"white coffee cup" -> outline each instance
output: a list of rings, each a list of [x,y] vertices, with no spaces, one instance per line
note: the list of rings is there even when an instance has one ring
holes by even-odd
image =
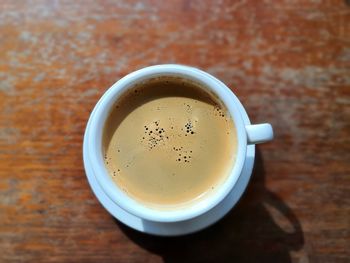
[[[89,146],[86,158],[84,158],[84,162],[89,162],[99,184],[108,197],[117,205],[128,212],[142,219],[157,222],[177,222],[192,219],[201,215],[207,212],[224,200],[224,199],[234,187],[240,175],[245,161],[247,145],[265,142],[273,139],[273,133],[272,126],[268,123],[252,125],[245,125],[235,100],[235,96],[229,88],[223,83],[211,75],[205,72],[195,68],[181,65],[170,64],[166,65],[158,65],[144,68],[131,73],[116,82],[112,87],[108,89],[95,106],[94,114],[90,116],[90,135],[86,139]],[[188,206],[177,209],[169,210],[158,210],[147,206],[135,200],[129,196],[121,189],[116,185],[110,176],[104,164],[102,138],[104,125],[111,108],[122,94],[126,92],[136,84],[158,76],[176,76],[200,83],[211,92],[217,95],[220,100],[224,103],[234,121],[237,134],[237,155],[230,174],[226,180],[217,189],[215,193]]]

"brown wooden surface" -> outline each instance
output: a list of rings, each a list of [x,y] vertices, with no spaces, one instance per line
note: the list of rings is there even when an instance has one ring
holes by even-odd
[[[350,1],[315,0],[311,1],[262,1],[258,0],[232,1],[165,1],[1,1],[0,9],[0,262],[225,262],[349,262],[350,258]],[[214,74],[232,88],[244,104],[253,122],[269,121],[273,124],[276,137],[274,142],[259,146],[255,170],[250,186],[239,205],[224,219],[209,229],[193,235],[177,238],[160,238],[143,235],[120,224],[107,213],[92,194],[86,179],[82,163],[82,142],[85,125],[93,106],[106,89],[122,76],[141,67],[160,63],[178,63],[196,66]]]

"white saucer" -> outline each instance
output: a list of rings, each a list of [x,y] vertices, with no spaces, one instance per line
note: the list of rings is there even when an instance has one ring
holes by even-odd
[[[121,222],[130,227],[141,232],[162,236],[175,236],[189,234],[203,229],[213,224],[219,220],[229,212],[233,208],[240,198],[245,190],[250,179],[254,163],[255,151],[255,145],[248,145],[247,148],[246,160],[241,174],[235,186],[228,196],[219,204],[211,210],[204,214],[194,219],[173,223],[163,223],[147,221],[137,217],[124,210],[116,204],[107,196],[98,183],[87,159],[87,139],[89,135],[89,120],[85,133],[83,147],[83,155],[86,174],[90,185],[96,197],[108,212]],[[238,99],[236,99],[236,103],[238,104],[244,121],[247,126],[251,123],[244,108]],[[94,115],[94,110],[90,117]]]

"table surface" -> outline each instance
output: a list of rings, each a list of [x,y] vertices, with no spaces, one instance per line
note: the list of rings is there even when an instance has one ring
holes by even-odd
[[[349,1],[286,1],[159,1],[1,1],[0,7],[0,261],[61,262],[301,262],[349,262],[350,253],[350,5]],[[216,76],[228,85],[243,102],[253,123],[270,122],[275,129],[275,141],[259,146],[252,180],[241,202],[221,221],[208,229],[192,235],[174,238],[160,238],[139,233],[124,226],[109,215],[95,198],[87,182],[82,161],[82,143],[85,126],[90,113],[99,97],[116,81],[131,71],[150,65],[162,63],[179,63],[198,67]]]

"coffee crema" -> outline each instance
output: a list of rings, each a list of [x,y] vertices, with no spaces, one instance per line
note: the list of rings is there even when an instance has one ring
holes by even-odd
[[[214,193],[219,185],[225,181],[230,173],[235,161],[237,152],[237,135],[233,121],[227,110],[216,96],[212,95],[197,83],[177,77],[157,77],[135,85],[120,97],[110,112],[104,127],[103,136],[103,149],[106,167],[113,181],[129,196],[139,202],[149,207],[169,209],[190,204]]]

